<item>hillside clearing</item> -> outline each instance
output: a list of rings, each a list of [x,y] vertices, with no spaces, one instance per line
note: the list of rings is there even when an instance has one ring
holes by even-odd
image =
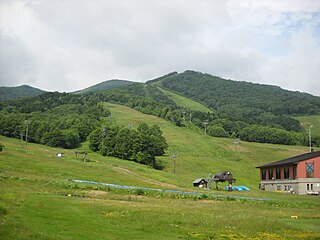
[[[195,101],[189,98],[187,98],[185,97],[172,92],[164,89],[160,87],[158,87],[164,94],[174,101],[177,105],[191,110],[205,112],[213,112],[213,111],[202,104]]]

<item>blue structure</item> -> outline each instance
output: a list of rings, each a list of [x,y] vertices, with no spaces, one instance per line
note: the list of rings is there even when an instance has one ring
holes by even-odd
[[[243,191],[249,191],[250,189],[248,187],[244,186],[232,186],[232,190]],[[228,190],[229,190],[229,187],[227,186],[223,189]]]

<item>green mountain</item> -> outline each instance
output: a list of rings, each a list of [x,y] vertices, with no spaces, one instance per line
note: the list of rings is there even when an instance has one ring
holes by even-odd
[[[289,91],[276,86],[252,83],[241,81],[228,80],[218,77],[193,71],[186,71],[179,74],[173,73],[158,79],[157,85],[172,91],[201,102],[211,109],[220,110],[221,113],[228,107],[229,111],[232,107],[232,115],[236,118],[238,113],[233,111],[235,109],[239,109],[244,113],[248,110],[268,112],[274,114],[305,115],[320,114],[320,97],[315,96],[305,93]],[[155,79],[149,82],[155,85]]]
[[[87,115],[91,118],[98,120],[102,117],[99,112],[101,106],[96,105],[101,102],[110,102],[125,105],[146,114],[153,115],[167,120],[180,127],[196,128],[213,137],[236,138],[246,141],[253,142],[295,145],[307,145],[309,141],[305,130],[298,119],[292,116],[312,114],[317,115],[320,111],[320,98],[308,94],[284,90],[278,87],[244,82],[232,81],[193,71],[187,71],[181,74],[174,72],[145,83],[135,83],[127,81],[113,80],[104,82],[82,91],[86,95],[66,93],[49,93],[26,99],[9,102],[3,102],[0,106],[0,110],[3,109],[4,116],[1,120],[3,135],[8,136],[20,137],[19,128],[24,128],[21,119],[36,118],[37,114],[41,118],[40,113],[34,114],[32,112],[39,112],[43,113],[51,110],[58,115],[55,119],[60,121],[58,125],[64,126],[66,131],[71,124],[81,138],[75,142],[80,143],[90,134],[90,130],[82,131],[81,125],[85,126],[85,122],[76,125],[71,121],[65,121],[59,116],[74,114]],[[7,111],[12,112],[12,117],[18,121],[15,126],[12,121],[7,121]],[[316,146],[320,145],[320,137],[312,137],[312,144]],[[34,142],[44,142],[39,133]],[[51,115],[42,119],[53,118]],[[37,126],[34,130],[40,132]],[[60,142],[60,146],[67,145]],[[51,127],[54,132],[54,123]],[[42,127],[42,132],[47,128]],[[60,105],[60,109],[54,110]],[[108,88],[103,90],[103,86]]]
[[[0,87],[0,101],[18,99],[16,98],[35,96],[39,95],[46,92],[43,90],[26,85],[20,85],[22,86],[14,87]]]
[[[131,81],[123,80],[109,80],[102,82],[84,89],[82,90],[76,91],[72,93],[79,94],[84,94],[92,92],[102,91],[103,90],[115,88],[127,85],[132,83]]]

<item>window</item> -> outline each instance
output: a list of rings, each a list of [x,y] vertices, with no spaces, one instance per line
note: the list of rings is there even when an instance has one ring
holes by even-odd
[[[311,191],[313,191],[313,184],[310,184]]]
[[[314,176],[314,163],[306,163],[306,177],[309,178],[313,178]]]
[[[309,192],[309,184],[307,184],[307,189]]]
[[[281,179],[281,169],[277,168],[279,169],[276,169],[276,179]]]
[[[261,178],[262,180],[266,180],[266,170],[262,170],[261,173]]]
[[[277,189],[278,191],[281,190],[281,186],[279,185],[277,185]]]
[[[268,171],[268,178],[269,180],[273,179],[273,171],[274,170],[270,169]]]
[[[293,179],[296,179],[297,171],[297,165],[293,165]]]
[[[289,177],[289,168],[284,168],[284,179],[288,179]]]

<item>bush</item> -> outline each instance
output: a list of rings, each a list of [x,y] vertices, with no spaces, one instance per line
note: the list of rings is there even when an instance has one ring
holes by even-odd
[[[0,144],[0,152],[3,151],[4,147],[4,146],[1,142]]]
[[[229,136],[228,132],[222,127],[221,126],[213,125],[215,126],[210,126],[208,129],[208,135],[215,137],[223,137],[228,138]]]

